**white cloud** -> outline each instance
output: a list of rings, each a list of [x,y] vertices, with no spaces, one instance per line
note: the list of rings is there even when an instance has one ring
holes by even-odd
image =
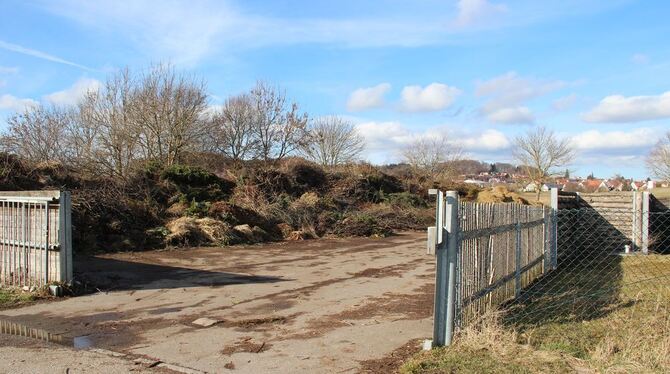
[[[454,24],[458,27],[470,26],[477,22],[489,20],[495,16],[499,16],[507,11],[507,7],[503,4],[498,4],[492,3],[487,0],[459,0],[457,4],[458,13]]]
[[[101,86],[101,82],[97,80],[89,78],[80,78],[70,87],[64,90],[58,91],[44,96],[44,99],[49,102],[56,105],[73,105],[88,92],[97,90]]]
[[[577,100],[577,95],[573,93],[573,94],[568,95],[563,97],[561,97],[553,101],[552,106],[553,109],[557,111],[564,111],[569,109],[574,105]]]
[[[495,123],[508,124],[531,124],[535,122],[535,117],[528,107],[518,106],[520,107],[509,107],[487,111],[486,115],[487,119]]]
[[[310,7],[308,16],[275,11],[273,7],[259,7],[240,2],[207,0],[193,1],[176,0],[168,1],[137,0],[128,2],[109,0],[62,0],[38,2],[49,12],[72,19],[90,30],[123,38],[131,42],[139,53],[144,53],[153,60],[169,59],[172,63],[192,65],[213,55],[229,57],[243,49],[311,43],[318,43],[348,47],[421,46],[459,42],[458,34],[476,30],[528,25],[577,13],[590,13],[615,6],[608,3],[584,4],[583,0],[565,0],[558,3],[526,1],[515,4],[514,12],[498,17],[506,9],[504,5],[487,0],[461,0],[456,8],[451,1],[432,1],[424,3],[391,1],[387,7],[385,3],[356,5],[354,15],[344,16],[345,11],[333,13],[327,6],[322,12],[319,7]]]
[[[8,94],[0,96],[0,109],[5,110],[9,110],[15,112],[20,112],[24,110],[28,107],[37,105],[38,103],[34,100],[27,98],[18,98]]]
[[[456,98],[461,92],[459,89],[440,83],[433,83],[423,88],[417,85],[404,87],[401,94],[402,102],[401,106],[404,110],[417,112],[422,111],[436,111],[444,109],[450,106]]]
[[[650,60],[649,56],[645,54],[639,53],[635,53],[637,54],[632,55],[631,60],[633,63],[640,64],[645,64],[649,62]]]
[[[477,151],[497,151],[506,149],[510,147],[510,141],[505,134],[496,130],[490,129],[474,136],[469,136],[459,139],[459,143],[461,143],[466,150]]]
[[[3,49],[22,54],[53,62],[54,62],[71,66],[86,70],[93,70],[85,66],[75,63],[47,53],[33,49],[28,48],[18,45],[10,43],[0,40],[0,49]]]
[[[376,122],[372,121],[359,123],[356,127],[357,131],[365,138],[367,158],[374,162],[399,162],[402,149],[417,139],[428,138],[436,138],[446,135],[449,143],[462,148],[466,152],[474,153],[473,157],[478,157],[482,154],[500,154],[500,159],[504,158],[503,154],[510,147],[510,141],[506,135],[500,131],[491,129],[480,132],[465,131],[454,126],[437,126],[418,131],[413,130],[401,123],[393,121],[387,122]]]
[[[529,101],[565,87],[567,83],[557,80],[541,80],[533,78],[520,77],[516,72],[510,72],[483,82],[477,82],[475,92],[477,96],[490,98],[479,110],[491,122],[508,124],[515,123],[525,124],[534,122],[535,118],[531,110],[525,104]]]
[[[347,109],[350,111],[360,111],[380,107],[384,105],[384,95],[390,90],[391,86],[389,83],[382,83],[372,87],[362,88],[357,89],[351,93],[347,102]]]
[[[628,131],[616,131],[604,132],[596,130],[591,130],[580,133],[572,137],[572,143],[577,149],[585,151],[624,150],[629,150],[635,148],[644,148],[653,146],[658,140],[659,134],[662,130],[650,128],[639,128]]]
[[[625,97],[621,95],[613,95],[603,98],[598,105],[589,112],[584,114],[582,117],[585,121],[600,123],[604,122],[615,123],[622,123],[646,121],[666,118],[670,118],[670,90],[660,95],[650,96],[637,96]]]

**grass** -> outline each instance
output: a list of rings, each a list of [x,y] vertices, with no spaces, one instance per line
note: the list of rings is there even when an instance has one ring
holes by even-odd
[[[17,290],[0,289],[0,309],[8,309],[13,308],[27,304],[36,300],[40,297],[33,293],[22,292]]]
[[[608,264],[593,264],[569,271],[558,271],[544,283],[538,282],[531,298],[512,304],[494,315],[484,317],[481,324],[461,331],[452,346],[418,354],[401,368],[401,373],[475,373],[479,372],[540,373],[584,371],[609,373],[630,372],[665,373],[670,371],[670,274],[670,256],[652,255],[621,257],[612,255]]]

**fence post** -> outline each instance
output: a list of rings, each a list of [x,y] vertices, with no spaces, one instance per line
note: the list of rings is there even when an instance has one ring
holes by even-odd
[[[446,337],[447,291],[448,273],[448,262],[446,241],[443,240],[445,227],[443,221],[445,211],[443,191],[430,190],[437,196],[436,211],[436,241],[435,245],[436,265],[435,291],[434,302],[434,317],[433,346],[441,346],[445,345]]]
[[[550,221],[550,210],[548,215],[548,210],[545,206],[543,209],[543,252],[544,256],[543,273],[545,274],[549,272],[551,267],[550,238],[551,238],[549,225]]]
[[[71,208],[71,195],[69,191],[61,191],[59,199],[59,229],[58,238],[60,258],[60,281],[67,283],[71,283],[73,276],[72,251]]]
[[[634,251],[636,250],[638,242],[639,219],[638,208],[638,204],[637,191],[632,191],[632,225],[631,250]]]
[[[521,292],[521,254],[522,250],[521,235],[521,224],[517,222],[515,226],[515,271],[515,297],[519,297]]]
[[[557,270],[558,234],[558,202],[559,204],[558,195],[558,188],[551,188],[551,211],[552,216],[551,231],[551,243],[550,247],[551,265],[552,270]]]
[[[650,194],[648,191],[644,191],[642,197],[643,198],[642,205],[642,254],[648,254],[649,244],[649,221],[650,199]]]
[[[45,214],[43,230],[44,229],[42,233],[44,241],[44,254],[43,258],[44,286],[48,285],[49,281],[49,220],[49,203],[45,201],[44,206],[44,214]]]
[[[456,286],[458,250],[460,238],[459,231],[459,211],[460,207],[458,193],[457,191],[448,191],[446,195],[446,213],[445,226],[447,237],[448,281],[447,295],[446,328],[445,345],[450,345],[453,338],[455,323]]]

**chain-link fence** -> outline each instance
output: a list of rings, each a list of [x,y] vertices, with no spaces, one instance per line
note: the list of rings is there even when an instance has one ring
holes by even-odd
[[[590,196],[570,195],[560,205],[558,191],[552,191],[552,207],[524,206],[516,204],[492,204],[460,203],[456,194],[433,191],[437,196],[437,228],[429,237],[429,249],[433,248],[437,257],[434,345],[450,344],[454,331],[474,324],[489,311],[502,309],[505,324],[520,330],[544,324],[588,321],[633,305],[639,310],[648,313],[667,313],[670,300],[670,210],[663,206],[650,208],[650,195],[634,193]]]
[[[641,221],[631,218],[631,209],[609,209],[604,211],[592,208],[557,210],[557,269],[524,289],[521,295],[512,302],[506,312],[509,321],[522,328],[541,324],[586,321],[605,316],[621,308],[635,304],[638,308],[647,307],[664,311],[670,299],[670,212],[646,212]]]

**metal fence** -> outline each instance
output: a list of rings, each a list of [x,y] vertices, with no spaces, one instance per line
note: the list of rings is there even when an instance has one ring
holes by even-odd
[[[22,191],[20,192],[0,192],[0,286],[43,286],[56,282],[69,282],[72,278],[71,213],[71,202],[69,192],[51,191]]]
[[[605,212],[591,207],[582,207],[577,209],[558,209],[557,214],[557,267],[555,271],[524,289],[521,296],[510,303],[506,310],[508,321],[521,328],[553,323],[585,321],[607,315],[621,308],[634,305],[639,309],[646,307],[664,314],[670,300],[670,211],[654,212],[645,209],[640,219],[631,219],[631,209],[609,209]],[[628,226],[633,221],[633,227]]]
[[[650,195],[641,193],[612,195],[611,202],[604,197],[574,195],[560,196],[556,190],[552,191],[552,207],[526,206],[515,204],[482,204],[458,201],[458,193],[430,190],[436,197],[436,227],[429,228],[428,250],[437,257],[433,346],[450,345],[455,331],[474,323],[491,310],[505,310],[507,322],[517,325],[529,325],[551,321],[597,316],[627,298],[656,298],[660,295],[670,295],[670,210],[653,211],[650,207]]]

